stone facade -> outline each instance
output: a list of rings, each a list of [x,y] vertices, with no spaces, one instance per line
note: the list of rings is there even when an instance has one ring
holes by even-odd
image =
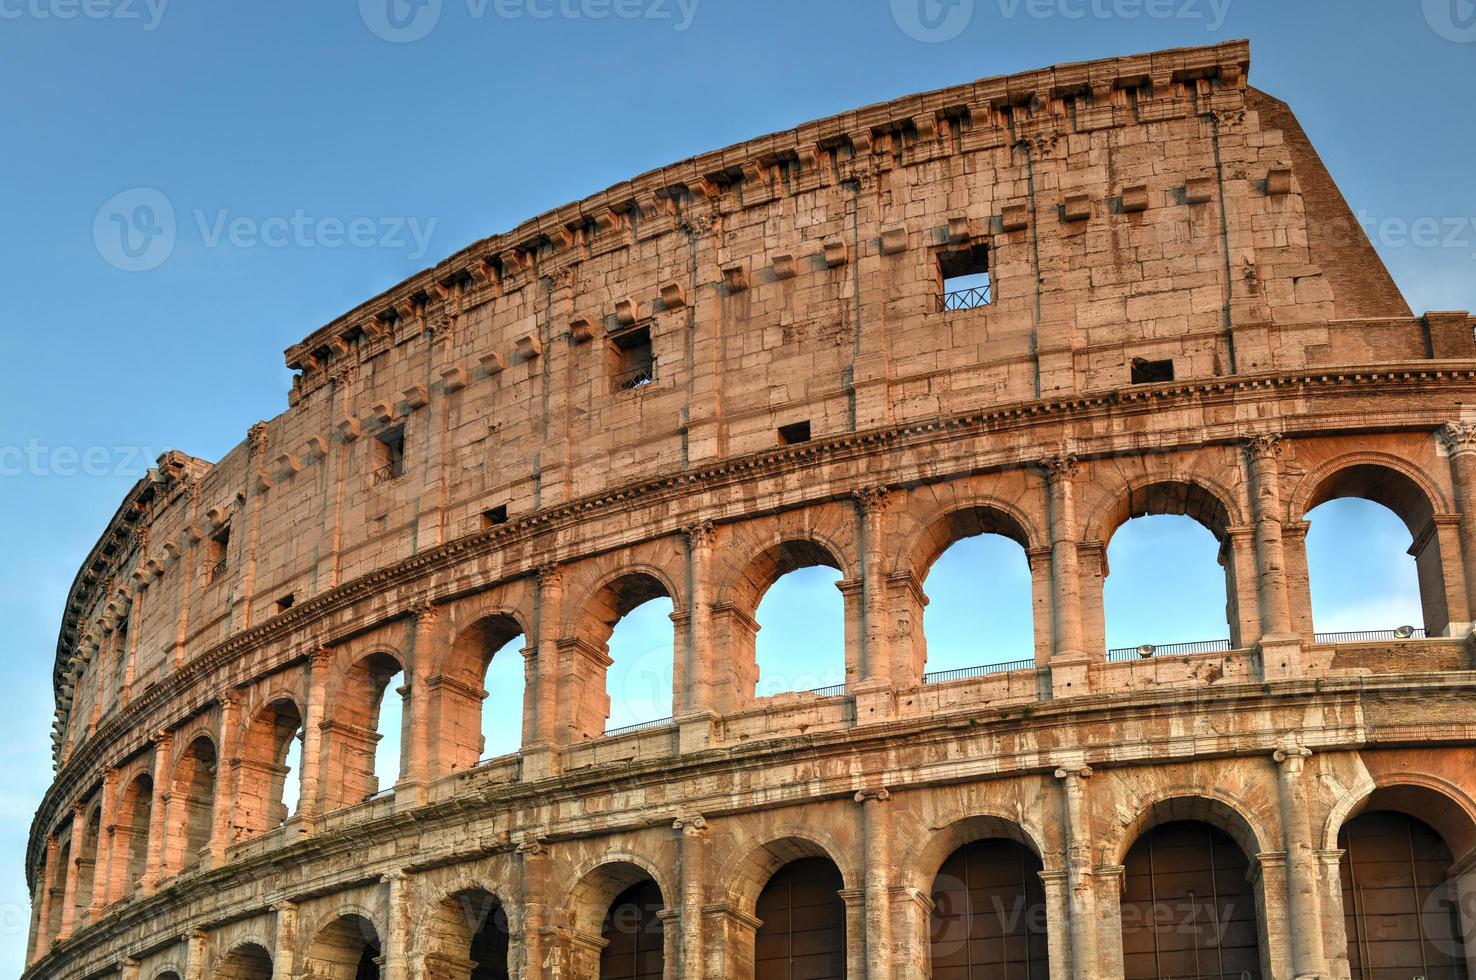
[[[839,875],[845,976],[979,976],[938,963],[939,868],[973,841],[1008,841],[1032,866],[1046,956],[1031,977],[1152,976],[1128,922],[1137,846],[1157,828],[1204,825],[1232,843],[1256,906],[1241,941],[1262,977],[1348,977],[1362,967],[1362,911],[1344,909],[1347,826],[1375,810],[1417,817],[1449,852],[1434,876],[1465,898],[1476,853],[1471,627],[1476,615],[1476,403],[1476,322],[1465,312],[1412,316],[1287,107],[1250,87],[1243,42],[1049,69],[896,100],[662,168],[467,248],[290,348],[290,406],[216,464],[171,452],[130,493],[72,587],[56,657],[56,778],[35,819],[26,868],[34,897],[29,979],[488,978],[481,927],[496,919],[512,977],[599,977],[612,901],[645,881],[660,890],[655,976],[767,977],[760,900],[793,862],[824,858]],[[1132,516],[1192,515],[1221,541],[1232,638],[1222,649],[1105,656],[1106,542]],[[1311,626],[1304,515],[1326,499],[1353,494],[1389,505],[1411,528],[1429,637],[1318,637]],[[987,530],[1025,548],[1034,584],[1035,660],[1003,670],[927,677],[923,579],[953,542]],[[841,572],[847,646],[844,690],[755,698],[754,612],[781,573],[819,563]],[[673,600],[672,720],[607,735],[606,644],[621,615],[657,594]],[[527,646],[522,752],[481,761],[480,711],[488,656],[521,634]],[[371,765],[385,680],[405,672],[402,779],[375,786]],[[964,270],[989,274],[990,301],[947,293],[944,278]],[[301,739],[301,803],[287,815],[283,752]],[[1426,977],[1466,976],[1458,935]]]

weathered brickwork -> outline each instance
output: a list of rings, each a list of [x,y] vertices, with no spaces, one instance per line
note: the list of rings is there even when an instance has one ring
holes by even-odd
[[[1287,106],[1248,86],[1249,47],[1236,43],[1041,70],[876,105],[649,173],[462,251],[293,345],[290,406],[216,464],[171,452],[130,493],[72,586],[55,663],[57,776],[36,817],[26,867],[34,897],[29,978],[64,979],[766,977],[803,945],[774,933],[785,874],[835,874],[835,914],[806,941],[835,946],[792,975],[951,979],[995,974],[1135,978],[1179,971],[1165,942],[1200,942],[1199,925],[1164,938],[1138,924],[1143,847],[1202,829],[1252,901],[1211,931],[1226,975],[1361,977],[1394,941],[1369,940],[1355,838],[1404,813],[1422,889],[1448,881],[1454,899],[1476,889],[1472,620],[1476,620],[1476,322],[1466,312],[1412,315]],[[1231,635],[1224,649],[1105,655],[1106,545],[1125,520],[1147,514],[1189,514],[1220,540]],[[1429,637],[1319,637],[1313,629],[1305,544],[1308,511],[1341,495],[1385,503],[1409,525]],[[1034,661],[953,677],[928,676],[923,581],[949,545],[988,531],[1023,547],[1033,576]],[[845,685],[829,692],[756,697],[755,615],[766,589],[785,572],[812,564],[837,568],[845,606]],[[608,735],[607,640],[625,612],[662,594],[673,601],[671,720]],[[997,852],[1017,857],[1039,922],[1015,947],[947,939],[954,873]],[[521,752],[484,762],[481,717],[489,656],[522,635],[526,679]],[[405,672],[401,781],[379,787],[372,768],[386,681]],[[1476,948],[1476,904],[1449,937],[1414,947],[1426,980],[1463,977]],[[610,909],[644,886],[650,928],[620,931]],[[987,270],[989,295],[949,293],[945,277]],[[301,780],[296,812],[283,802],[287,780]],[[283,762],[296,739],[302,772]]]

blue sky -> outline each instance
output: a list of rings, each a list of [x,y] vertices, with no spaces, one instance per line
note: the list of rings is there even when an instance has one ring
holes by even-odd
[[[1469,178],[1476,104],[1466,96],[1476,64],[1476,5],[1462,0],[958,0],[925,23],[914,0],[429,0],[419,8],[398,0],[257,1],[233,4],[122,0],[0,0],[0,79],[7,94],[0,174],[0,268],[7,299],[0,422],[1,602],[9,639],[3,654],[12,700],[0,723],[7,778],[0,790],[0,970],[19,970],[28,912],[20,863],[31,810],[49,778],[50,666],[65,589],[124,492],[165,448],[218,459],[255,420],[282,411],[289,380],[280,351],[355,303],[480,237],[652,167],[816,117],[925,89],[1058,62],[1251,37],[1254,84],[1290,101],[1417,310],[1476,308],[1476,193]],[[1223,594],[1210,543],[1165,520],[1112,542],[1112,643],[1223,637]],[[931,581],[930,635],[936,660],[959,666],[1025,655],[1014,610],[1029,583],[987,540],[954,557],[947,581]],[[1319,615],[1340,625],[1386,627],[1409,618],[1409,580],[1390,582],[1347,543],[1375,539],[1397,550],[1403,529],[1356,510],[1314,526],[1310,544],[1342,591],[1317,594]],[[825,643],[799,630],[826,624],[799,611],[840,607],[826,574],[810,573],[765,602],[760,658],[794,658]],[[121,251],[112,214],[149,228],[174,212],[176,236],[166,254]],[[660,611],[639,611],[625,660],[646,664],[671,626]],[[619,721],[653,710],[645,668],[616,682]],[[792,673],[828,683],[826,662]],[[1185,566],[1163,560],[1168,548],[1201,560]],[[947,608],[976,619],[947,630]]]

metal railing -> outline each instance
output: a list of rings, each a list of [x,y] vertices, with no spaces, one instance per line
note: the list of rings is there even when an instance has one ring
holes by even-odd
[[[653,358],[650,363],[616,374],[615,383],[618,390],[634,390],[653,383],[656,378],[657,361]]]
[[[1121,662],[1158,657],[1231,652],[1233,648],[1229,639],[1157,645],[1147,644],[1140,647],[1128,648],[1116,648],[1108,651],[1107,658],[1108,662]]]
[[[991,304],[991,286],[987,284],[982,286],[947,292],[943,296],[943,310],[947,312],[971,310]]]
[[[629,725],[614,729],[608,730],[604,733],[606,737],[636,733],[641,731],[652,730],[659,728],[668,727],[673,723],[673,717],[666,717],[660,719]]]
[[[841,696],[847,693],[846,684],[838,684],[814,689],[804,692],[821,698]]]
[[[207,584],[213,584],[225,577],[228,566],[228,559],[222,558],[207,568],[206,573],[206,578]]]
[[[1426,628],[1402,628],[1394,630],[1315,633],[1314,639],[1318,643],[1346,643],[1391,641],[1429,638]],[[1410,630],[1405,634],[1406,629]]]
[[[1027,669],[1033,670],[1036,666],[1035,660],[1031,659],[990,665],[986,665],[928,673],[924,674],[924,684],[935,684],[955,680],[975,678]]]
[[[372,481],[375,486],[393,481],[403,474],[403,464],[398,462],[391,462],[377,468],[372,475]]]

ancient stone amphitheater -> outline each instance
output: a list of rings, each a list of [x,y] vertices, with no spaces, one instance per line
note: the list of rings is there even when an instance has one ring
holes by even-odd
[[[35,896],[28,978],[35,980],[988,977],[1466,978],[1476,945],[1476,769],[1471,630],[1476,610],[1476,323],[1466,312],[1412,315],[1287,106],[1248,86],[1249,46],[1230,43],[998,77],[854,111],[650,172],[461,251],[293,345],[290,406],[216,464],[171,452],[127,496],[71,587],[55,660],[57,776],[36,816],[25,867]],[[1199,647],[1107,651],[1103,607],[1106,543],[1129,518],[1188,514],[1219,538],[1232,636]],[[1305,543],[1310,509],[1345,495],[1382,502],[1408,523],[1423,596],[1424,630],[1330,637],[1313,632]],[[1010,537],[1027,552],[1033,583],[1034,661],[928,674],[924,576],[952,543],[984,532]],[[845,684],[772,698],[756,697],[756,606],[778,576],[814,564],[836,568],[845,609]],[[608,639],[620,618],[656,595],[673,602],[671,719],[608,732]],[[490,656],[523,636],[522,751],[486,760],[480,727]],[[383,699],[404,696],[401,779],[380,788],[372,770]]]

